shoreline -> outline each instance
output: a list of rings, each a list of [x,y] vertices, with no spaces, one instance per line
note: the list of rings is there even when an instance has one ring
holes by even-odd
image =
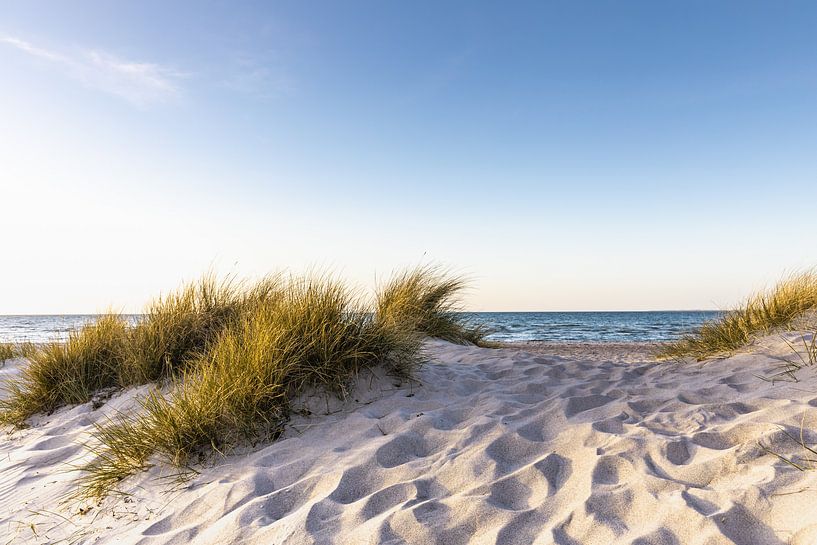
[[[522,350],[536,354],[588,361],[609,361],[630,363],[651,362],[657,361],[655,355],[657,350],[670,341],[654,342],[635,341],[631,342],[613,342],[599,341],[595,342],[579,341],[564,341],[560,342],[546,341],[518,341],[497,343],[501,348]]]

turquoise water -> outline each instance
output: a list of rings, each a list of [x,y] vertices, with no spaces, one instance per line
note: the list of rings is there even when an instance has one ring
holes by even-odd
[[[596,342],[650,342],[671,340],[696,329],[705,321],[717,318],[720,313],[712,311],[671,311],[667,312],[528,312],[466,313],[469,318],[484,322],[492,331],[490,340],[505,341]],[[23,341],[40,342],[65,339],[70,330],[94,321],[96,315],[46,315],[42,316],[0,316],[0,342],[19,342]],[[138,316],[128,316],[134,322],[138,320]]]

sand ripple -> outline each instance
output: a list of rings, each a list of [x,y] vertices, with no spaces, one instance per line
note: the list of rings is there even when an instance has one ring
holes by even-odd
[[[431,342],[431,360],[421,373],[422,386],[396,388],[387,377],[374,381],[374,389],[324,415],[296,419],[282,440],[254,451],[234,455],[205,467],[199,476],[170,493],[155,480],[162,472],[158,467],[129,484],[129,501],[111,498],[85,515],[76,515],[77,503],[58,504],[75,475],[63,465],[84,455],[77,444],[102,414],[133,402],[134,391],[114,398],[98,412],[82,405],[45,418],[37,428],[15,433],[1,445],[0,524],[13,542],[45,543],[72,536],[78,543],[202,544],[229,543],[288,544],[422,544],[703,545],[817,544],[817,472],[799,472],[762,450],[759,440],[785,453],[796,449],[780,427],[798,435],[801,421],[817,430],[817,375],[804,369],[800,384],[763,382],[756,377],[771,373],[783,348],[771,342],[765,352],[707,364],[657,364],[647,361],[588,361],[536,354],[516,349],[488,350]],[[69,517],[68,523],[45,511]]]

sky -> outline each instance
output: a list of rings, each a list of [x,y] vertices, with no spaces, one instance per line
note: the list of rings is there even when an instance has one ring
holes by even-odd
[[[472,279],[466,307],[481,311],[723,309],[790,272],[817,264],[817,4],[810,2],[616,2],[223,2],[107,1],[41,2],[0,0],[0,314],[137,311],[152,297],[209,271],[252,278],[274,271],[331,270],[367,290],[402,267],[436,262]]]

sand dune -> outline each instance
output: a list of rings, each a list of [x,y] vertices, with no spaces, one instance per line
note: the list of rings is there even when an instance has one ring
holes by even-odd
[[[128,497],[110,497],[99,506],[64,500],[77,473],[66,466],[85,457],[80,444],[96,421],[115,410],[127,410],[143,389],[122,393],[95,411],[90,404],[63,410],[5,438],[0,446],[0,534],[10,543],[51,543],[63,539],[81,543],[199,544],[222,543],[305,544],[527,544],[596,545],[619,544],[817,544],[817,472],[801,472],[762,450],[759,440],[784,454],[798,454],[798,448],[781,429],[799,436],[801,424],[817,431],[817,377],[812,369],[800,370],[798,383],[761,381],[776,371],[791,351],[780,339],[770,338],[751,352],[717,362],[689,364],[579,360],[512,349],[492,350],[429,342],[429,362],[420,372],[421,385],[396,386],[386,377],[363,379],[355,397],[344,404],[307,399],[314,416],[296,418],[282,440],[203,465],[195,478],[179,485],[167,480],[169,470],[156,467],[125,485]],[[20,361],[7,364],[0,377],[13,375]]]

